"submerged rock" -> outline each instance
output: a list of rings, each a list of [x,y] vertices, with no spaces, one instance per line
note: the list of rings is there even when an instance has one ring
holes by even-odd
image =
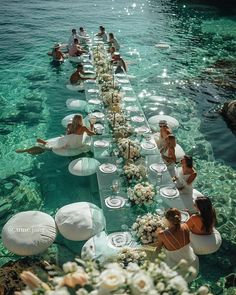
[[[231,101],[225,102],[221,110],[220,109],[220,113],[225,119],[229,124],[230,127],[236,131],[236,100]]]

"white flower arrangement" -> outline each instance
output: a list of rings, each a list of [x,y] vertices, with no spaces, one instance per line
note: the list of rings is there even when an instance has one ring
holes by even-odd
[[[157,295],[161,294],[190,295],[210,295],[208,288],[204,286],[197,291],[193,293],[189,291],[186,280],[175,271],[175,269],[170,269],[167,264],[160,260],[156,260],[155,263],[145,260],[140,266],[136,263],[129,263],[126,268],[122,267],[119,263],[110,263],[104,266],[98,265],[96,262],[76,260],[83,266],[79,266],[80,272],[76,271],[67,273],[62,270],[54,271],[48,271],[49,278],[46,283],[30,272],[23,272],[21,277],[26,285],[26,289],[15,293],[17,295],[68,295],[72,294],[81,295],[110,295],[114,294],[125,295]]]
[[[104,83],[101,88],[101,90],[103,89],[104,91],[102,91],[103,93],[102,98],[105,105],[106,106],[110,106],[114,104],[119,104],[121,102],[122,98],[121,94],[117,91],[113,91],[115,90],[110,88],[113,87],[108,83]],[[108,90],[106,91],[105,91],[106,89]]]
[[[131,202],[135,204],[141,204],[148,205],[153,203],[154,202],[154,198],[156,194],[156,192],[154,186],[148,182],[137,183],[133,188],[128,188],[128,197]]]
[[[132,127],[130,125],[126,124],[118,126],[114,126],[113,131],[113,136],[117,139],[122,138],[126,138],[132,135],[133,131]]]
[[[135,160],[141,156],[140,151],[141,150],[138,142],[133,141],[127,138],[119,138],[118,141],[117,145],[120,152],[120,156],[124,158],[125,159],[130,159]]]
[[[113,79],[112,75],[106,72],[107,73],[100,74],[99,70],[98,73],[98,79],[100,83],[109,82],[109,81],[112,82],[113,80]]]
[[[128,266],[129,263],[136,263],[137,265],[141,265],[146,258],[147,256],[146,252],[139,249],[127,247],[125,247],[118,253],[117,258],[117,262],[123,267]]]
[[[126,123],[126,118],[124,114],[115,112],[108,112],[108,114],[107,118],[109,122],[109,123],[111,126],[112,127],[123,125]]]
[[[163,229],[165,228],[165,224],[163,218],[161,218],[158,214],[146,213],[148,214],[142,216],[138,216],[136,220],[132,226],[132,229],[138,240],[143,244],[148,244],[156,242],[156,232],[157,228],[161,228]]]
[[[146,168],[144,166],[140,165],[136,165],[132,163],[127,163],[123,168],[124,172],[124,175],[129,183],[138,182],[143,180],[146,176]]]

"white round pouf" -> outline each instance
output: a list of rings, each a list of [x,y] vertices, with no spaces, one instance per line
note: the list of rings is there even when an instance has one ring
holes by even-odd
[[[151,117],[148,119],[148,123],[152,126],[150,126],[152,130],[157,131],[159,131],[159,123],[161,120],[165,120],[170,128],[174,128],[179,127],[179,123],[177,119],[168,115],[156,115]]]
[[[73,85],[71,84],[67,84],[66,87],[68,90],[75,91],[79,91],[84,90],[84,83],[82,83],[78,85],[77,84]]]
[[[217,251],[220,247],[222,243],[222,239],[220,234],[214,227],[213,232],[211,235],[197,235],[190,232],[190,239],[191,245],[196,255],[204,255],[211,254]]]
[[[66,101],[66,105],[69,110],[73,110],[84,111],[87,106],[87,102],[82,100],[74,99],[69,99]]]
[[[93,158],[89,158],[86,157],[82,158],[81,158],[74,160],[70,163],[68,168],[70,173],[74,175],[81,176],[88,176],[93,174],[96,173],[97,169],[100,164],[100,162]]]
[[[69,240],[76,241],[80,241],[87,240],[93,236],[104,230],[105,224],[105,219],[102,210],[94,204],[87,202],[76,202],[78,203],[73,203],[60,208],[55,217],[56,224],[60,233],[62,234],[62,236]]]
[[[25,211],[17,214],[12,217],[4,226],[2,230],[2,240],[4,247],[13,253],[18,255],[27,256],[36,255],[41,253],[45,251],[54,241],[56,237],[56,227],[54,219],[49,215],[45,213],[38,211]]]

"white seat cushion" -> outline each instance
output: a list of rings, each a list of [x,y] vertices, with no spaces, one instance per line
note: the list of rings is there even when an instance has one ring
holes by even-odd
[[[87,202],[80,202],[76,203],[73,203],[60,208],[55,217],[55,220],[59,231],[62,235],[69,240],[78,241],[86,240],[100,232],[104,229],[105,225],[105,219],[101,209],[95,205],[91,203]]]
[[[10,251],[18,255],[30,256],[31,255],[36,255],[45,251],[54,241],[56,237],[56,227],[54,219],[49,215],[45,213],[38,211],[26,211],[17,214],[12,217],[4,226],[2,232],[2,237],[3,245]]]

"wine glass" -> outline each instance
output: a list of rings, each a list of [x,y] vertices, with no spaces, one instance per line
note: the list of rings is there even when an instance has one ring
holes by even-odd
[[[114,179],[112,182],[112,187],[111,185],[112,191],[116,194],[118,194],[120,190],[120,183],[119,179]]]
[[[90,122],[93,126],[95,124],[97,120],[95,116],[91,116],[90,118]]]

